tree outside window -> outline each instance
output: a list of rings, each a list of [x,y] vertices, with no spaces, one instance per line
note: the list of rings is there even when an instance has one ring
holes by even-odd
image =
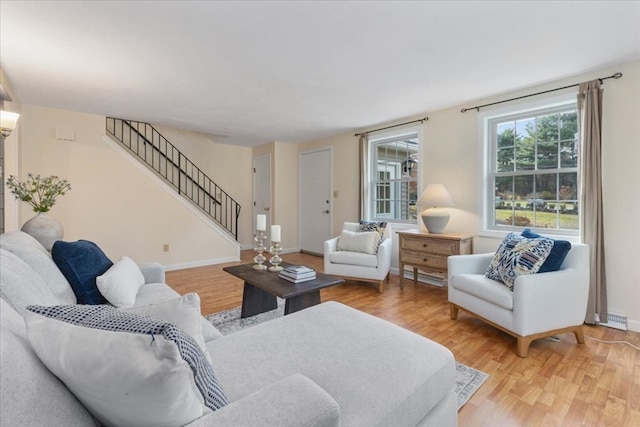
[[[490,188],[494,189],[490,203],[493,207],[490,214],[489,228],[498,229],[538,228],[573,234],[579,229],[578,178],[578,129],[576,105],[572,104],[559,107],[542,109],[524,114],[496,117],[488,121],[489,141],[493,160],[488,176]]]

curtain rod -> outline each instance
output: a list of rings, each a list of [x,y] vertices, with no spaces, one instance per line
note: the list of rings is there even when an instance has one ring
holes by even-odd
[[[460,113],[464,113],[467,111],[475,109],[477,112],[481,108],[494,105],[525,98],[547,93],[561,90],[573,87],[579,86],[579,84],[570,85],[558,88],[531,94],[509,99],[487,104],[477,106],[468,108],[462,108]],[[622,77],[622,73],[618,72],[608,77],[599,78],[601,84],[605,80],[613,78],[614,79],[618,79]]]
[[[399,124],[381,128],[365,132],[357,133],[353,135],[357,137],[363,134],[365,134],[382,130],[384,130],[396,127],[414,123],[418,122],[422,123],[429,120],[429,118],[427,117],[423,117],[425,118]]]

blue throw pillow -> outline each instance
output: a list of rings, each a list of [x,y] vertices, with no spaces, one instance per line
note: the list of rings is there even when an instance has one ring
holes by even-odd
[[[109,304],[104,297],[99,291],[96,282],[96,278],[106,272],[113,264],[111,261],[95,243],[84,240],[73,242],[55,241],[51,251],[52,258],[71,286],[76,296],[78,304],[86,304],[90,305],[103,304]]]
[[[548,257],[540,268],[538,272],[541,273],[554,271],[558,271],[571,248],[571,244],[569,241],[552,239],[552,238],[546,236],[542,236],[534,232],[527,228],[522,231],[521,235],[526,238],[545,238],[553,241],[553,247]]]

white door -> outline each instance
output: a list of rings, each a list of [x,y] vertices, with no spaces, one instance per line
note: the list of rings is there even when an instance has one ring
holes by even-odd
[[[324,241],[331,238],[331,201],[332,153],[330,147],[300,153],[299,158],[299,246],[301,251],[319,255],[323,254]]]
[[[252,219],[254,234],[256,229],[256,218],[258,214],[266,214],[267,234],[269,233],[271,221],[271,155],[269,154],[254,158],[254,181],[253,185],[254,193],[254,204],[253,221]]]

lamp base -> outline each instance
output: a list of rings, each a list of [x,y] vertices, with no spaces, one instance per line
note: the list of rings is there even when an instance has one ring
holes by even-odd
[[[431,208],[423,211],[421,215],[423,222],[429,233],[436,234],[442,234],[444,231],[450,219],[450,215],[447,211],[440,208]]]

